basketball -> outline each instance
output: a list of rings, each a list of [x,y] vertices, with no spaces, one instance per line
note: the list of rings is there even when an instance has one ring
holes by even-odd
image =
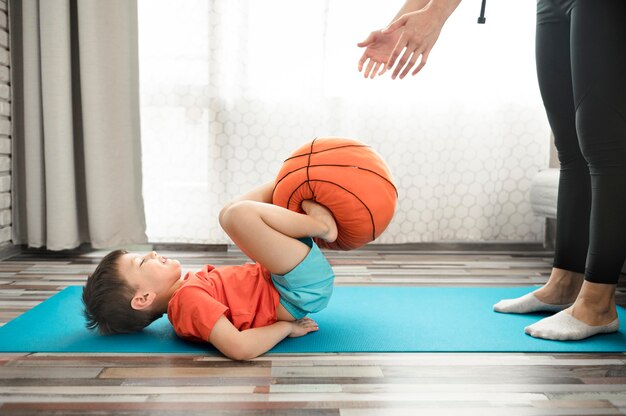
[[[303,213],[301,206],[302,201],[310,199],[326,207],[332,212],[338,227],[338,239],[330,244],[320,239],[315,239],[319,247],[340,250],[351,250],[362,246],[376,239],[386,228],[393,217],[397,200],[397,191],[390,172],[386,164],[377,152],[368,145],[353,139],[329,137],[316,139],[302,146],[285,160],[276,178],[273,193],[273,203],[297,212]]]

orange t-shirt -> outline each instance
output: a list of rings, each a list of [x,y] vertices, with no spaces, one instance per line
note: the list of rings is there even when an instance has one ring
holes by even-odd
[[[239,330],[271,325],[277,321],[276,308],[279,302],[279,295],[272,282],[269,271],[259,264],[246,264],[238,266],[229,266],[217,268],[207,264],[200,272],[190,272],[185,275],[183,284],[174,294],[168,304],[168,317],[178,336],[191,340],[207,342],[217,320],[223,315]]]

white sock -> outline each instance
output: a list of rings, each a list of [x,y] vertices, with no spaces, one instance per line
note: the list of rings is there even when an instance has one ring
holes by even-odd
[[[543,319],[525,328],[525,333],[534,337],[555,340],[579,340],[587,338],[597,334],[616,332],[619,328],[619,318],[606,325],[595,326],[587,324],[577,319],[566,311],[562,311],[554,315]]]
[[[541,301],[532,293],[529,293],[521,297],[513,299],[506,299],[502,300],[493,306],[493,307],[496,312],[507,313],[518,313],[520,314],[536,312],[558,312],[563,310],[572,305],[572,303],[561,305],[555,305],[547,304]]]

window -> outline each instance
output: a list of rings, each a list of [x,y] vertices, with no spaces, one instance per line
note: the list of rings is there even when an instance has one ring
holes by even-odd
[[[537,87],[534,58],[534,4],[526,2],[489,3],[486,25],[476,25],[481,2],[464,1],[447,22],[425,68],[418,76],[400,81],[387,78],[366,81],[355,69],[362,52],[356,45],[374,29],[386,25],[403,2],[353,1],[296,2],[287,0],[254,0],[184,1],[139,0],[141,102],[144,190],[149,240],[157,242],[222,243],[229,241],[216,222],[220,207],[231,198],[264,181],[271,180],[293,149],[317,136],[331,135],[357,138],[375,147],[390,165],[401,196],[394,220],[377,242],[388,243],[455,240],[468,241],[497,240],[542,241],[542,222],[531,213],[527,195],[531,177],[548,162],[549,130]]]

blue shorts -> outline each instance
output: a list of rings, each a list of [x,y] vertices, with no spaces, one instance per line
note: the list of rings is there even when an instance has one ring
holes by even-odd
[[[280,302],[291,315],[297,320],[302,318],[308,314],[320,311],[326,307],[332,294],[335,275],[328,261],[311,238],[298,239],[311,248],[306,257],[293,269],[285,275],[271,274],[272,280],[280,296]]]

